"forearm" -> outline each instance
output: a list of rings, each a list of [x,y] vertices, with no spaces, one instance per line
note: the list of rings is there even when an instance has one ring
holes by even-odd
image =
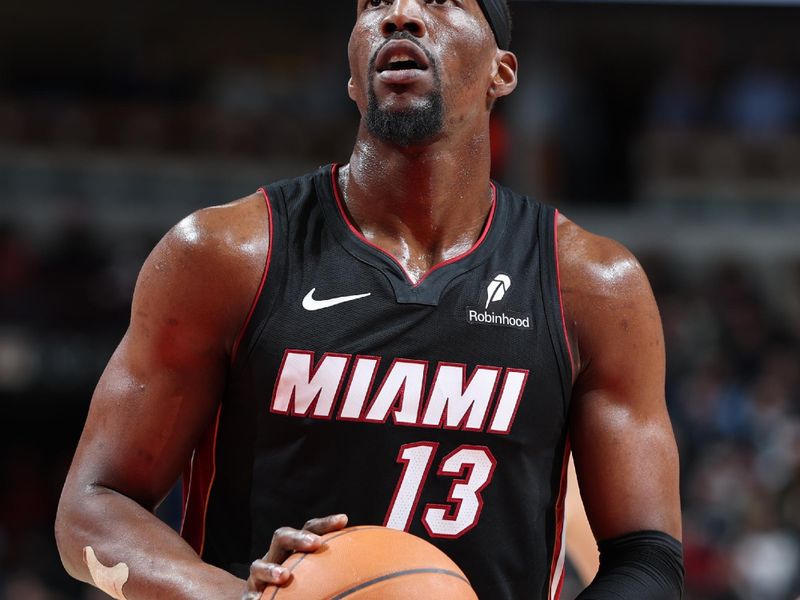
[[[114,597],[132,600],[159,598],[174,600],[200,600],[209,598],[239,600],[245,588],[245,582],[222,570],[204,563],[189,545],[169,527],[144,508],[126,496],[102,487],[77,492],[67,487],[62,498],[56,522],[56,536],[62,560],[67,571],[75,578],[99,587]]]
[[[682,597],[684,573],[681,544],[672,537],[660,532],[638,532],[600,543],[600,570],[591,585],[579,596],[577,600],[678,600]]]

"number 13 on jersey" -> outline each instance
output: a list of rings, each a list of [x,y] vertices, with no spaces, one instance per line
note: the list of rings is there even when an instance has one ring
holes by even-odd
[[[458,538],[477,524],[483,507],[482,492],[490,482],[496,466],[496,461],[490,450],[484,446],[462,445],[442,459],[436,475],[453,478],[446,503],[440,504],[428,503],[422,512],[422,522],[431,537],[448,538]],[[401,446],[397,461],[404,466],[388,509],[384,523],[386,527],[407,531],[415,514],[421,493],[438,450],[438,442],[418,442]]]

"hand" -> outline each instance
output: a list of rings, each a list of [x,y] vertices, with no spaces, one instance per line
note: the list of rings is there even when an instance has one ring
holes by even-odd
[[[289,570],[280,564],[295,552],[314,552],[320,548],[322,544],[320,536],[330,532],[340,530],[347,525],[348,517],[342,514],[308,520],[300,531],[286,526],[275,531],[269,550],[263,559],[257,560],[252,563],[245,593],[241,600],[259,600],[265,588],[269,585],[283,586],[289,582],[291,576]]]

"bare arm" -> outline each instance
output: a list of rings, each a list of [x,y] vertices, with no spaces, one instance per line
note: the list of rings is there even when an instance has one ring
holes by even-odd
[[[231,350],[260,282],[267,250],[266,210],[259,195],[231,205],[202,211],[181,222],[160,242],[142,268],[134,296],[130,326],[102,376],[93,397],[85,428],[63,491],[56,524],[56,536],[64,565],[73,577],[94,584],[118,598],[241,598],[246,584],[227,573],[203,563],[190,546],[151,513],[176,480],[201,435],[212,420],[220,402]],[[106,569],[121,564],[115,572]]]
[[[628,251],[615,242],[590,234],[563,218],[559,233],[563,296],[574,359],[575,378],[570,419],[570,432],[577,473],[588,518],[596,538],[601,541],[640,531],[659,531],[680,540],[681,532],[677,449],[665,403],[665,359],[663,335],[659,313],[647,279],[641,267]]]

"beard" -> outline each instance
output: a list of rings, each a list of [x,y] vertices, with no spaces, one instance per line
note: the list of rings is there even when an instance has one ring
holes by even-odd
[[[373,77],[369,78],[368,101],[366,120],[367,128],[372,134],[385,143],[405,147],[417,145],[430,141],[439,135],[444,125],[444,103],[439,72],[434,58],[426,51],[434,77],[434,90],[425,96],[414,106],[400,110],[394,110],[380,106],[375,90]],[[410,39],[414,41],[412,36],[406,32],[396,35],[391,39]],[[376,53],[371,60],[369,71],[372,76],[375,72],[375,63]]]
[[[441,92],[437,90],[424,97],[418,105],[401,110],[392,110],[380,106],[372,85],[370,85],[366,123],[368,130],[380,140],[389,144],[405,147],[417,145],[432,140],[442,131],[444,122],[444,105]]]

